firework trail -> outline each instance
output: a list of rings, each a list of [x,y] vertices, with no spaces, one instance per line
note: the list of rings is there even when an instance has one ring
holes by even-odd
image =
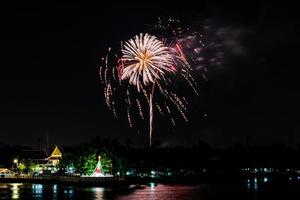
[[[112,49],[109,48],[107,56],[101,59],[105,63],[100,68],[100,79],[104,87],[105,102],[116,118],[121,116],[117,113],[116,104],[125,100],[127,107],[125,113],[130,127],[134,127],[133,120],[136,118],[146,119],[142,108],[146,106],[149,108],[149,140],[150,146],[152,145],[153,125],[155,109],[160,115],[168,116],[172,124],[175,125],[174,115],[171,109],[175,108],[180,116],[186,121],[188,121],[188,102],[187,97],[178,94],[173,88],[176,82],[182,81],[195,95],[198,95],[198,86],[196,81],[192,74],[193,68],[196,58],[185,54],[187,49],[191,52],[188,48],[191,48],[186,44],[187,39],[182,37],[184,30],[179,27],[175,30],[169,42],[167,38],[159,38],[153,35],[140,33],[133,38],[121,43],[121,48],[116,53],[112,53]],[[163,30],[170,28],[161,25],[157,27]],[[202,46],[197,48],[197,53],[201,52]],[[138,113],[135,117],[134,113]],[[134,110],[138,112],[130,111]]]

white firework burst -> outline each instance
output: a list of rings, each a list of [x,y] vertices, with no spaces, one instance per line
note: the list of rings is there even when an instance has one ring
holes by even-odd
[[[187,121],[187,100],[182,96],[175,93],[172,89],[173,81],[178,80],[182,80],[190,86],[196,94],[198,94],[196,82],[191,74],[192,69],[189,63],[189,59],[186,58],[184,50],[179,40],[169,41],[165,40],[161,40],[154,36],[141,33],[125,42],[122,42],[120,55],[116,54],[109,54],[103,59],[104,66],[100,68],[100,76],[101,80],[105,86],[104,88],[105,98],[107,105],[113,112],[115,117],[118,117],[116,105],[115,101],[119,100],[120,96],[125,99],[127,106],[127,110],[126,114],[130,128],[134,126],[134,113],[132,109],[137,106],[139,113],[139,117],[146,120],[148,118],[149,122],[149,135],[150,147],[152,144],[152,138],[154,118],[155,108],[161,114],[169,117],[174,126],[175,122],[171,109],[168,104],[173,105],[181,116]],[[148,113],[144,110],[145,103],[148,103],[149,109]],[[142,95],[131,96],[135,94],[135,88]],[[143,100],[137,98],[143,97]],[[149,118],[145,114],[149,114]],[[153,98],[157,95],[159,97]],[[112,58],[111,62],[108,61]],[[125,84],[121,81],[123,80]]]
[[[165,73],[173,72],[175,70],[174,65],[174,60],[170,48],[168,47],[161,41],[154,36],[147,34],[143,35],[142,33],[138,36],[137,34],[134,38],[127,41],[122,48],[122,52],[123,54],[121,60],[124,67],[121,79],[129,79],[129,83],[135,85],[139,92],[142,85],[142,83],[146,86],[151,83],[155,83],[156,80],[160,80]]]

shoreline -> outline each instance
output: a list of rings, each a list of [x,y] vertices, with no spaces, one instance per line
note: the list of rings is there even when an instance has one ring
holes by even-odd
[[[56,176],[51,177],[12,177],[0,178],[0,183],[22,183],[45,184],[58,184],[65,185],[88,186],[93,186],[114,187],[134,185],[140,186],[143,185],[148,185],[152,183],[159,184],[159,183],[164,184],[171,184],[198,185],[196,184],[215,182],[215,183],[222,182],[222,180],[212,180],[202,179],[201,181],[197,179],[179,179],[153,178],[149,177],[139,178],[130,178],[108,177],[78,177]]]
[[[295,180],[299,180],[298,176],[292,176],[295,178],[292,179],[285,175],[281,175],[277,176],[273,174],[268,176],[264,175],[265,176],[260,175],[232,176],[228,177],[228,176],[200,177],[171,178],[161,178],[145,177],[141,178],[135,177],[86,177],[62,176],[36,177],[0,177],[0,183],[22,183],[45,184],[58,184],[63,185],[86,186],[114,187],[118,187],[134,185],[141,186],[139,185],[160,184],[175,184],[194,185],[206,183],[239,183],[256,179],[260,183],[267,181],[268,182],[276,183],[280,182],[284,183],[293,182],[298,182]],[[267,177],[267,179],[264,178]]]
[[[0,183],[24,183],[45,184],[53,184],[72,185],[77,185],[98,186],[120,186],[127,185],[127,181],[126,180],[121,178],[107,177],[65,177],[61,176],[59,177],[45,177],[27,178],[18,177],[0,178]]]

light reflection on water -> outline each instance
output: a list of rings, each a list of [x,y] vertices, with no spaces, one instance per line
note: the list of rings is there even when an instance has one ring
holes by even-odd
[[[150,182],[149,186],[145,186],[139,189],[137,189],[126,195],[119,196],[117,199],[120,200],[131,200],[135,199],[154,200],[154,199],[161,200],[167,199],[170,200],[174,200],[181,199],[179,200],[199,199],[200,195],[200,192],[203,188],[205,191],[205,187],[199,186],[194,186],[172,185],[167,185],[151,183]],[[206,198],[201,198],[204,199]]]
[[[84,187],[66,186],[54,184],[30,184],[26,183],[22,184],[18,183],[0,183],[0,199],[32,199],[36,200],[41,199],[92,199],[100,200],[107,199],[132,200],[139,199],[182,199],[180,200],[189,199],[197,199],[196,193],[199,187],[191,186],[175,186],[152,183],[148,185],[141,186],[137,188],[134,187],[130,188],[120,188],[98,187]]]
[[[103,196],[104,198],[104,193],[105,189],[101,187],[95,187],[90,190],[94,192],[94,199],[96,200],[100,200],[104,199]]]
[[[85,200],[93,199],[100,200],[104,199],[108,200],[112,199],[125,200],[137,200],[141,199],[146,200],[156,200],[154,199],[163,200],[197,200],[195,199],[210,200],[225,199],[229,198],[234,200],[241,199],[245,200],[262,199],[273,199],[271,198],[263,198],[258,195],[264,185],[269,183],[270,179],[266,177],[253,177],[245,180],[243,184],[239,185],[234,185],[225,183],[219,184],[203,184],[191,186],[185,185],[173,185],[150,183],[147,185],[142,185],[137,187],[134,185],[124,188],[98,187],[87,187],[67,186],[55,184],[30,184],[26,183],[22,184],[18,183],[0,183],[0,199],[31,199],[35,200],[42,199],[72,199]],[[255,195],[251,196],[254,192]]]
[[[40,199],[43,197],[43,185],[41,184],[32,184],[32,192],[33,198]]]
[[[63,190],[64,192],[64,199],[73,199],[74,195],[74,186],[65,186]]]
[[[270,180],[269,179],[271,178],[265,177],[251,177],[253,178],[248,178],[246,181],[246,187],[248,191],[254,191],[256,192],[263,188],[268,184]]]
[[[20,183],[14,183],[10,184],[11,186],[11,190],[12,194],[11,192],[11,198],[14,199],[19,199],[20,195],[19,197],[19,190],[20,190],[19,186],[23,184]]]

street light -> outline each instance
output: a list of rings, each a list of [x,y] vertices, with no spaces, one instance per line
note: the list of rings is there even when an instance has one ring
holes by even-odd
[[[14,164],[12,169],[14,172],[14,169],[18,169],[18,159],[14,159],[13,162]]]

